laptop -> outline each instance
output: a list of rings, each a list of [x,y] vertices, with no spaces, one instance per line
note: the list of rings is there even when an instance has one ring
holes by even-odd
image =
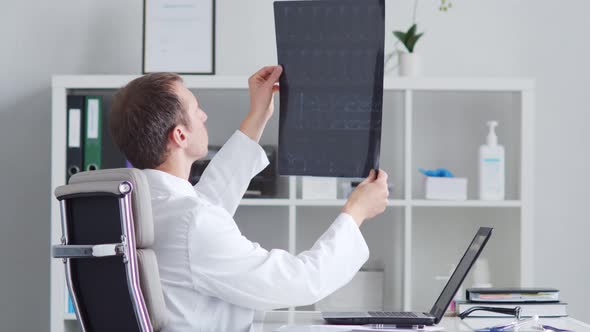
[[[458,289],[485,246],[492,232],[492,228],[485,227],[481,227],[476,234],[463,256],[434,305],[429,313],[418,312],[322,312],[322,316],[327,323],[339,325],[343,324],[350,325],[375,324],[388,324],[395,325],[399,327],[412,327],[418,325],[434,325],[439,323]]]

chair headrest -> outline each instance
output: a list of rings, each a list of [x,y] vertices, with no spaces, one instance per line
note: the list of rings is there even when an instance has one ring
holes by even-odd
[[[58,198],[66,193],[69,194],[75,193],[74,191],[90,193],[94,191],[98,192],[103,190],[105,186],[117,182],[129,181],[133,186],[133,191],[131,195],[132,206],[136,239],[136,244],[138,248],[146,248],[151,246],[154,241],[154,231],[150,192],[147,180],[143,172],[134,168],[118,168],[81,172],[76,174],[71,177],[68,185],[56,188],[55,194]]]

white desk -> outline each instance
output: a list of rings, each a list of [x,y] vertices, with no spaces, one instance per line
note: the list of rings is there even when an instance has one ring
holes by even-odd
[[[303,311],[289,312],[280,312],[275,311],[266,313],[263,321],[255,321],[253,328],[254,332],[271,332],[276,330],[283,325],[301,325],[302,327],[306,325],[320,325],[324,323],[319,312],[307,312]],[[463,321],[456,317],[444,317],[439,325],[443,326],[445,332],[470,332],[477,329],[510,322],[513,319],[507,318],[468,318]],[[548,319],[542,318],[540,323],[553,326],[557,328],[571,330],[577,332],[590,332],[590,325],[568,317],[566,318],[556,318]],[[350,330],[343,328],[342,332]]]

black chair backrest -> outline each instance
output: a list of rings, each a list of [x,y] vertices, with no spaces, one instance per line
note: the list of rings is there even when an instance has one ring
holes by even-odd
[[[78,307],[86,325],[88,331],[140,331],[129,294],[125,264],[121,256],[110,256],[106,257],[70,259],[70,265],[72,286],[76,291]],[[111,195],[98,195],[66,199],[65,206],[68,222],[69,245],[93,245],[121,242],[121,230],[119,198]]]
[[[63,236],[61,245],[53,246],[53,257],[64,259],[66,278],[78,319],[83,331],[137,331],[146,332],[159,331],[166,323],[167,314],[160,282],[156,255],[150,248],[153,244],[154,236],[149,187],[144,174],[136,169],[111,169],[78,173],[70,178],[70,184],[56,188],[55,194],[60,203]]]

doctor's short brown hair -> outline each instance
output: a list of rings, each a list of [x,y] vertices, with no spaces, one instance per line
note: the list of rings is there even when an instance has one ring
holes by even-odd
[[[134,167],[139,169],[156,168],[164,162],[168,155],[168,135],[176,125],[189,125],[188,117],[180,99],[174,88],[175,82],[182,82],[182,78],[176,74],[170,73],[155,73],[142,76],[130,82],[125,86],[118,90],[114,98],[109,116],[109,131],[115,143]]]

